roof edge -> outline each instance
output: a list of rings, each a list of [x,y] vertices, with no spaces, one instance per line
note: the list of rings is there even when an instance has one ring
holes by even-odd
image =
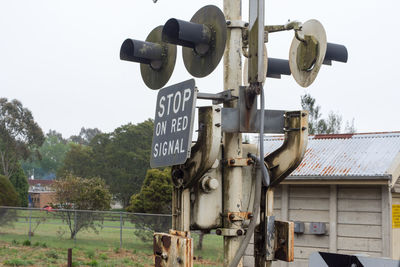
[[[353,175],[339,176],[341,175],[333,176],[322,176],[308,175],[310,176],[302,175],[291,175],[284,179],[291,180],[341,180],[391,180],[392,176],[389,174],[385,174],[384,175],[380,175],[370,176],[372,175],[365,176],[357,175]]]

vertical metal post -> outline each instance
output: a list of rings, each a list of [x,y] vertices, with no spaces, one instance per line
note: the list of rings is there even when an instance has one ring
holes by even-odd
[[[174,188],[172,198],[172,209],[173,213],[172,220],[172,227],[174,230],[183,231],[189,231],[190,229],[190,193],[189,189],[182,190],[184,189],[181,188]]]
[[[232,93],[235,97],[239,95],[239,88],[242,84],[242,63],[241,59],[242,39],[242,28],[228,27],[227,44],[224,56],[224,90],[234,89]],[[223,213],[226,214],[229,212],[240,212],[242,209],[242,172],[241,167],[226,167],[224,171],[223,184],[223,204],[224,202]],[[223,137],[224,151],[224,159],[242,158],[242,135],[239,133],[225,133]],[[236,254],[240,244],[242,237],[232,237],[224,236],[224,266],[228,266]],[[224,0],[224,13],[227,20],[236,21],[242,19],[241,10],[241,0]],[[241,226],[237,224],[233,224],[228,220],[227,216],[224,216],[224,228],[240,228]],[[228,104],[224,104],[224,107],[237,107],[237,101]],[[243,265],[240,262],[239,266]]]
[[[31,240],[31,219],[32,215],[31,217],[32,213],[32,209],[30,207],[29,210],[29,227],[28,238],[30,242]]]
[[[74,236],[74,244],[76,247],[76,243],[77,227],[77,212],[75,208],[74,210],[74,233],[75,231]]]
[[[70,267],[72,267],[72,248],[68,248],[68,262],[67,266]]]
[[[123,223],[122,218],[122,212],[120,212],[120,250],[122,247],[122,228],[123,224],[122,221]]]
[[[255,249],[254,247],[255,255],[255,266],[259,267],[263,267],[265,266],[266,258],[266,240],[267,234],[266,223],[265,219],[267,211],[266,207],[267,203],[266,195],[267,193],[267,188],[264,186],[262,186],[260,206],[260,214],[259,212],[260,219],[260,223],[256,228],[254,234],[254,243]]]
[[[269,188],[267,192],[266,203],[266,215],[269,216],[273,216],[274,194],[274,190],[273,188]],[[274,244],[275,243],[271,242],[275,240],[269,240],[269,242],[267,242],[266,247],[268,246],[268,248],[270,251],[274,249]],[[271,259],[267,259],[266,264],[265,266],[268,267],[272,266],[272,261]],[[267,226],[269,226],[268,224]]]

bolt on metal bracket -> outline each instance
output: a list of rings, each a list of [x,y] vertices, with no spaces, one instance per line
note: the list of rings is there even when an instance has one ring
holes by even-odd
[[[227,228],[220,228],[216,229],[216,235],[229,236],[233,237],[236,236],[241,236],[245,234],[246,232],[245,230],[241,228],[237,229]]]
[[[227,23],[227,27],[230,28],[246,28],[248,27],[248,23],[244,21],[240,20],[229,20],[225,23]]]
[[[250,158],[231,158],[233,159],[228,159],[226,162],[229,167],[243,167],[248,166],[254,163],[254,161]]]

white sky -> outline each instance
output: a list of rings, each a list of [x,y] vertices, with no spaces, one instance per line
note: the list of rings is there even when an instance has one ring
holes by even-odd
[[[206,4],[214,4],[222,7],[222,0],[216,1],[159,0],[157,4],[146,0],[0,0],[0,97],[16,98],[32,111],[35,118],[46,133],[50,128],[59,131],[66,137],[78,133],[81,127],[97,127],[106,133],[127,122],[137,123],[153,117],[157,92],[147,88],[141,80],[138,64],[118,60],[120,46],[126,38],[144,40],[153,27],[164,24],[171,17],[189,20],[196,11]],[[317,18],[324,25],[329,42],[345,44],[349,52],[348,64],[334,63],[331,67],[323,66],[314,84],[305,89],[297,85],[292,77],[285,76],[280,80],[268,79],[266,87],[266,103],[268,108],[294,110],[300,108],[300,95],[309,92],[317,101],[326,116],[330,110],[342,113],[344,121],[354,119],[358,132],[400,130],[400,117],[398,111],[400,96],[398,65],[400,61],[399,50],[399,22],[400,0],[365,1],[277,0],[266,0],[266,24],[284,24],[288,19],[304,21]],[[293,32],[271,34],[268,46],[268,56],[287,59]],[[222,69],[220,64],[217,70],[207,77],[195,80],[201,92],[218,92],[222,90]],[[179,47],[175,70],[167,86],[191,78],[183,64]],[[248,17],[248,1],[243,1],[243,19]]]

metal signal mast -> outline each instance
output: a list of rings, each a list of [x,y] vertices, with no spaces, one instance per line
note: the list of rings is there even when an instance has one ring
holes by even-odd
[[[283,75],[292,75],[300,86],[306,87],[312,84],[323,64],[331,65],[332,61],[347,62],[347,51],[344,46],[328,43],[323,26],[316,20],[310,20],[304,23],[294,21],[281,25],[265,25],[265,0],[249,0],[249,22],[242,21],[241,0],[223,0],[223,12],[218,7],[210,5],[202,8],[188,21],[172,18],[163,25],[155,28],[144,41],[128,39],[123,42],[120,53],[120,59],[140,63],[141,74],[146,85],[152,89],[161,89],[158,94],[152,148],[151,167],[172,166],[173,196],[172,211],[173,215],[172,228],[169,233],[154,233],[154,257],[156,266],[193,266],[193,242],[189,230],[215,230],[217,234],[224,237],[224,266],[239,266],[244,252],[254,233],[254,266],[270,266],[272,260],[293,261],[293,222],[275,220],[273,213],[273,189],[300,164],[306,149],[308,132],[308,112],[304,111],[265,110],[263,88],[266,78],[279,78]],[[215,69],[223,57],[223,72],[224,86],[223,91],[215,93],[200,92],[192,79],[172,86],[164,87],[173,73],[176,59],[177,46],[181,46],[184,63],[187,70],[194,77],[205,77]],[[288,60],[267,57],[266,45],[269,34],[289,30],[295,31]],[[284,141],[281,147],[264,158],[263,139],[264,133],[275,133],[284,134]],[[199,134],[196,143],[192,146],[193,123],[197,98],[212,100],[212,105],[199,108]],[[259,133],[259,146],[242,143],[242,133]],[[260,96],[260,110],[256,105]],[[247,60],[242,64],[243,56]]]

